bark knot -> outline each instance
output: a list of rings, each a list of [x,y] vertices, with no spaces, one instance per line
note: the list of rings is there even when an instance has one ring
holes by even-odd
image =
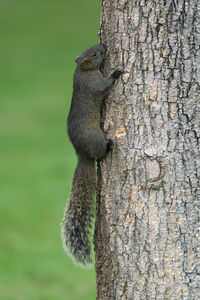
[[[155,159],[153,159],[147,158],[146,163],[146,168],[147,178],[148,182],[154,182],[159,180],[161,172],[161,167],[159,162]]]

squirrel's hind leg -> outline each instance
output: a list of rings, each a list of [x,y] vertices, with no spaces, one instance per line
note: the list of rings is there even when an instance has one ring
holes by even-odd
[[[87,131],[87,133],[84,137],[85,146],[84,149],[85,154],[91,158],[99,159],[105,156],[105,155],[107,151],[107,142],[103,133],[101,129],[99,128],[91,128],[91,129]]]

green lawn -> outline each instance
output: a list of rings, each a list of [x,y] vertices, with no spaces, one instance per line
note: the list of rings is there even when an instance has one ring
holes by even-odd
[[[86,48],[98,42],[97,34],[99,25],[100,1],[88,0],[83,1],[45,0],[0,0],[0,173],[0,299],[7,300],[85,300],[95,299],[95,270],[85,270],[74,266],[65,254],[62,248],[60,233],[60,224],[69,192],[74,168],[76,163],[76,156],[66,134],[66,120],[72,93],[72,79],[75,66],[74,58]]]

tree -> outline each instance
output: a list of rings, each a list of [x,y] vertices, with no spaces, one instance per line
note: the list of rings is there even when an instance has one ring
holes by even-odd
[[[199,149],[200,125],[200,4],[198,0],[161,1],[129,0],[102,0],[100,39],[109,47],[103,73],[119,68],[125,70],[122,78],[115,85],[105,102],[103,113],[103,128],[107,137],[114,139],[114,148],[103,161],[99,162],[99,191],[97,199],[97,217],[95,231],[96,270],[97,276],[97,298],[102,300],[111,299],[199,299],[200,291],[200,225],[199,221],[200,205],[200,154]]]

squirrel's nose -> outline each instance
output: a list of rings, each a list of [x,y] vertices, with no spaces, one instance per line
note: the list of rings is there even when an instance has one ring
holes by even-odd
[[[101,43],[101,47],[102,45],[105,51],[107,50],[107,49],[106,45],[103,43]]]

